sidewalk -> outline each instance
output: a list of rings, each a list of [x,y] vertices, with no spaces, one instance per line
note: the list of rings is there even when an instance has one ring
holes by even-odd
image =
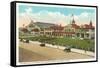
[[[79,49],[71,48],[71,51],[74,52],[87,55],[92,56],[94,57],[95,55],[95,53],[90,51],[87,51]],[[67,47],[55,45],[50,44],[46,44],[47,47],[56,48],[63,50]],[[41,45],[41,42],[35,41],[30,41],[30,43],[34,43],[39,45],[40,43]]]

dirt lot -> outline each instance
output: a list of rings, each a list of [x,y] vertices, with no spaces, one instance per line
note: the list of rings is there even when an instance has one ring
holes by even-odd
[[[66,59],[64,60],[77,59],[86,59],[91,58],[89,59],[93,58],[93,57],[81,54],[72,52],[69,53],[65,52],[62,50],[54,48],[46,47],[42,47],[37,44],[29,43],[24,43],[20,42],[19,45],[20,45],[19,48],[19,62],[27,62],[38,61],[53,60],[62,60]]]

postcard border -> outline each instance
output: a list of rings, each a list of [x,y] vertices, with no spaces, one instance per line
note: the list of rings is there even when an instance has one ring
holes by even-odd
[[[11,55],[10,60],[10,65],[14,67],[18,67],[27,66],[36,66],[45,65],[49,65],[62,64],[66,64],[79,63],[83,63],[94,62],[98,62],[98,6],[86,5],[80,5],[70,4],[66,4],[52,3],[48,3],[38,2],[34,2],[20,1],[12,1],[10,4],[11,9],[10,7],[11,13],[10,12],[11,16],[10,14],[11,24],[11,28],[10,26],[11,33],[10,31],[11,34],[10,35],[11,39],[10,40],[11,45],[10,48],[11,46],[10,53],[10,57]],[[69,6],[74,6],[87,7],[95,7],[96,9],[96,60],[88,61],[83,61],[69,62],[63,62],[59,63],[61,62],[57,63],[53,63],[41,64],[36,64],[22,65],[16,65],[16,3],[26,3],[37,4],[41,4],[52,5],[56,5]]]

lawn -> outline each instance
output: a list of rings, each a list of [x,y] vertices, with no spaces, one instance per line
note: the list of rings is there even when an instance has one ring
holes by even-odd
[[[95,45],[94,40],[84,39],[82,40],[78,38],[73,39],[68,37],[61,38],[53,37],[54,38],[50,37],[43,36],[31,37],[33,36],[27,37],[28,36],[24,37],[26,36],[22,37],[22,36],[19,38],[28,39],[34,41],[38,41],[46,43],[49,43],[55,45],[53,44],[63,46],[69,46],[73,48],[81,49],[89,51],[93,51],[94,53],[94,50],[95,48],[94,49]]]

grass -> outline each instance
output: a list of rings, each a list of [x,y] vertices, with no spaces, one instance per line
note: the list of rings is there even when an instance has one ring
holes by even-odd
[[[85,39],[81,40],[78,38],[73,39],[68,37],[60,38],[52,37],[54,38],[50,37],[42,36],[33,37],[31,36],[29,37],[25,36],[27,37],[23,36],[25,37],[20,36],[20,38],[27,39],[34,41],[38,41],[46,43],[49,43],[54,45],[54,44],[62,46],[71,46],[73,48],[81,49],[89,51],[93,51],[94,53],[94,48],[95,50],[94,45],[95,45],[94,40]]]

